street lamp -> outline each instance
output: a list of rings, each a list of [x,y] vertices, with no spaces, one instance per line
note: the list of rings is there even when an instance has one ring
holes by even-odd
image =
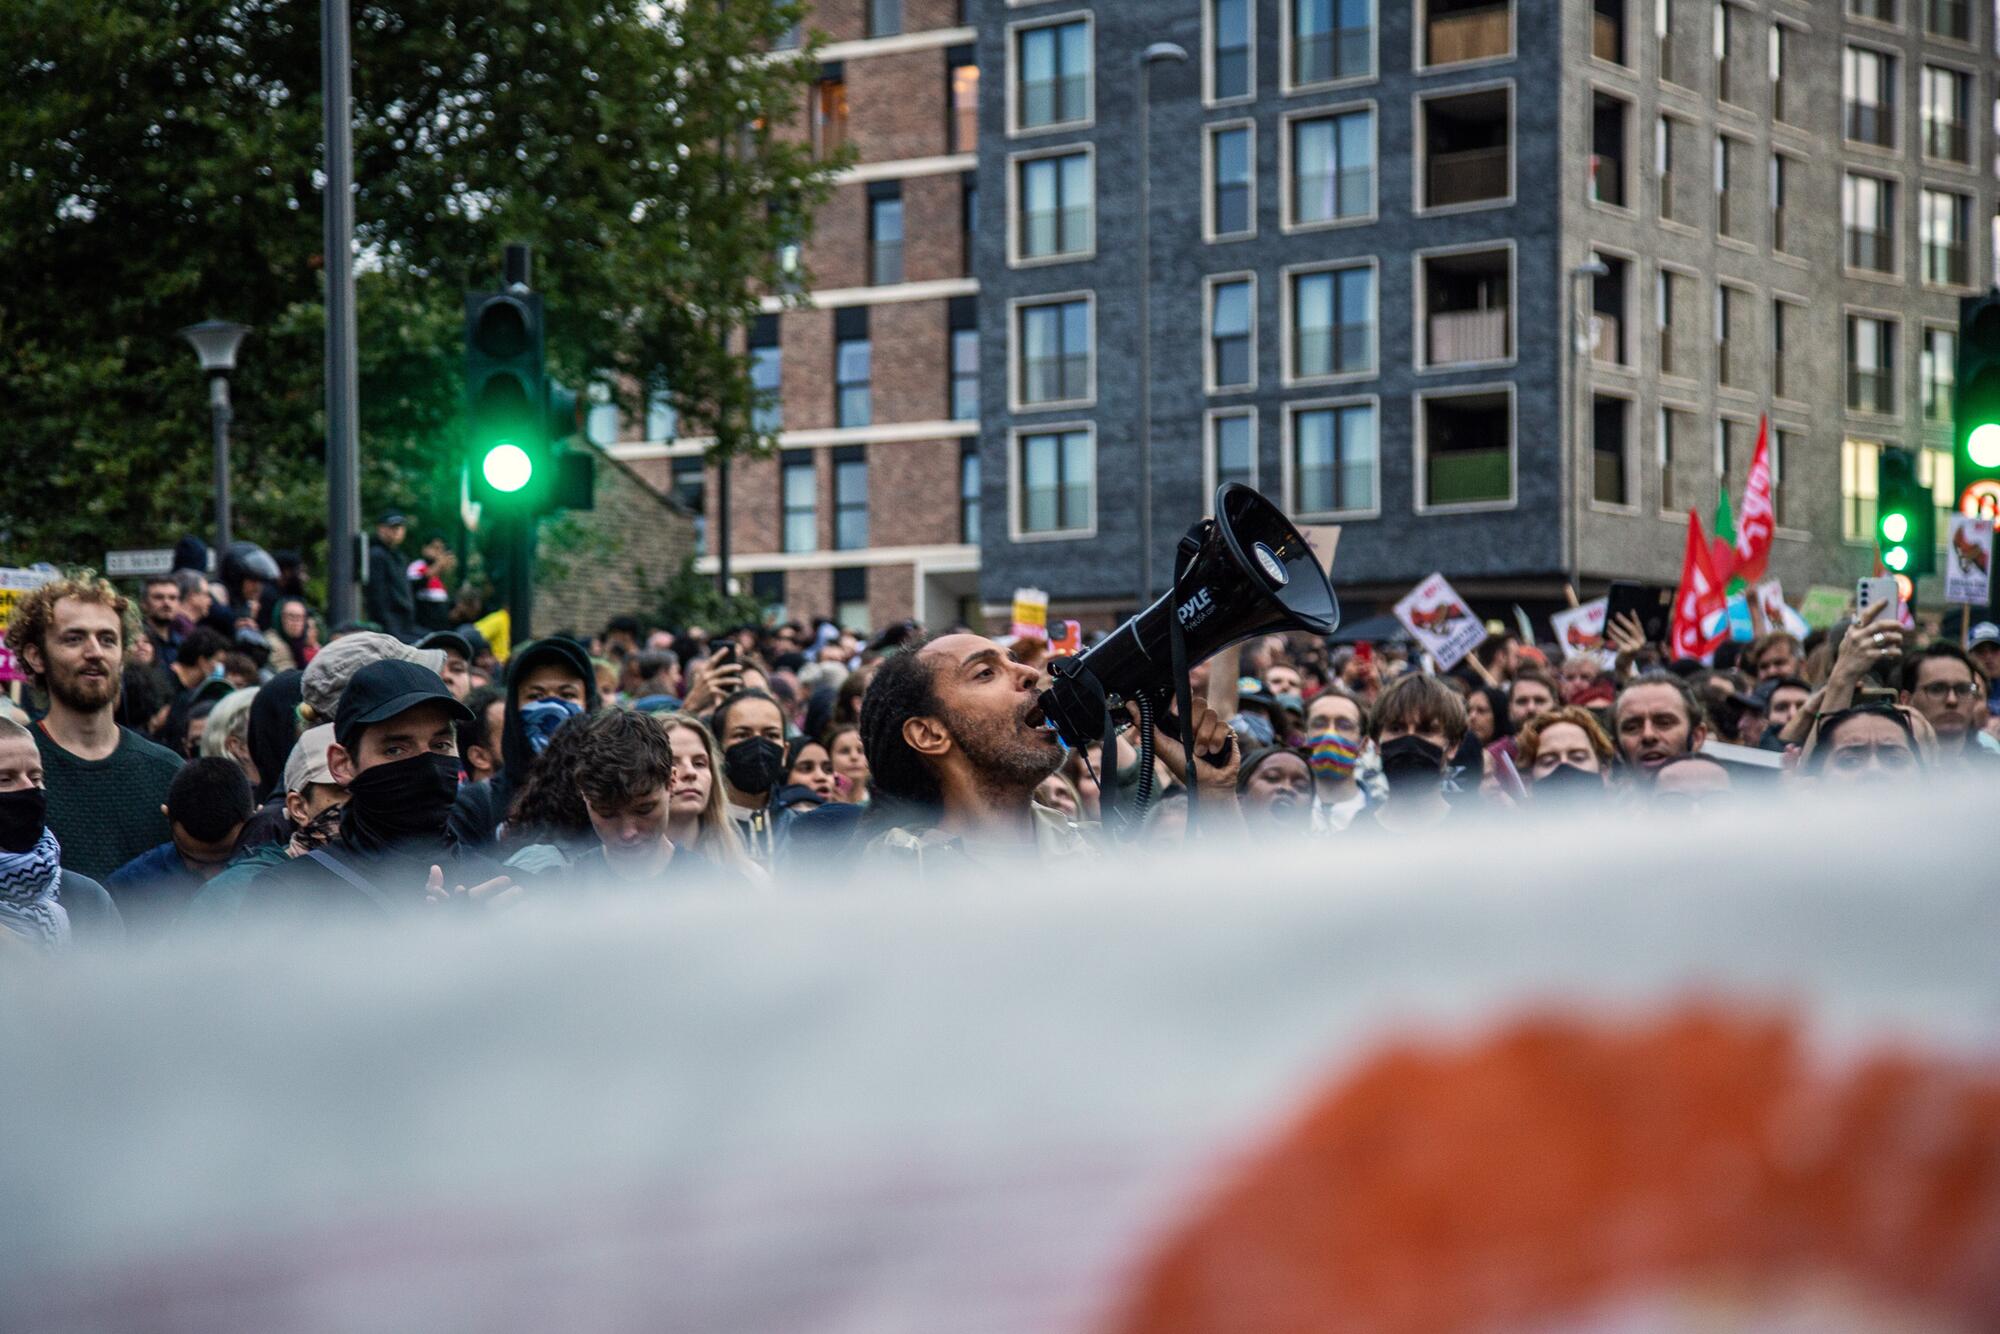
[[[1138,298],[1139,344],[1141,484],[1140,535],[1140,606],[1145,606],[1153,597],[1152,480],[1152,402],[1150,301],[1150,114],[1152,66],[1161,62],[1186,63],[1190,56],[1178,43],[1157,42],[1146,47],[1138,56],[1140,89],[1139,112],[1141,175],[1139,201],[1139,258],[1140,278]]]
[[[1580,431],[1577,404],[1580,393],[1579,355],[1589,345],[1589,337],[1580,319],[1582,304],[1578,296],[1579,282],[1586,280],[1592,282],[1610,275],[1610,267],[1594,254],[1589,261],[1569,269],[1568,295],[1571,332],[1568,349],[1569,389],[1566,428],[1561,435],[1563,478],[1562,492],[1565,508],[1566,565],[1571,589],[1580,590],[1580,526],[1581,502],[1572,494],[1577,490],[1576,443]]]
[[[181,328],[180,334],[196,351],[203,371],[209,376],[214,462],[216,560],[220,560],[231,541],[229,426],[233,417],[227,375],[234,369],[237,350],[242,338],[251,331],[250,326],[231,322],[211,320]]]

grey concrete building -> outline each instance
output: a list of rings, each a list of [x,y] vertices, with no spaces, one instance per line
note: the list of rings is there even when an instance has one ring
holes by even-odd
[[[1952,503],[1948,422],[1951,335],[1958,297],[1992,278],[1995,70],[1992,7],[1947,0],[990,0],[977,24],[984,81],[978,179],[985,221],[976,240],[983,367],[981,595],[990,609],[1029,583],[1080,615],[1110,616],[1166,585],[1174,542],[1224,477],[1252,482],[1300,521],[1344,525],[1335,578],[1355,610],[1392,599],[1435,568],[1473,597],[1548,605],[1574,575],[1587,595],[1612,577],[1677,578],[1689,508],[1710,519],[1721,486],[1740,499],[1761,415],[1770,416],[1780,526],[1772,568],[1795,600],[1811,582],[1845,582],[1872,565],[1874,458],[1882,443],[1920,446],[1942,508]],[[1150,452],[1143,447],[1141,361],[1152,360]],[[1149,81],[1150,153],[1142,156],[1141,92]]]

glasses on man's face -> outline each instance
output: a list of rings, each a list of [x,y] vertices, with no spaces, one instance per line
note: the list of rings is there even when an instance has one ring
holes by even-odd
[[[1926,698],[1935,701],[1955,700],[1960,697],[1972,698],[1977,692],[1976,682],[1952,682],[1932,681],[1919,686],[1916,691]]]

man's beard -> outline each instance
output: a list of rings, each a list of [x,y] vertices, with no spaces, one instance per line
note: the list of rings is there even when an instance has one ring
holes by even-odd
[[[121,681],[116,670],[108,670],[104,677],[94,678],[84,676],[80,669],[67,672],[53,668],[48,674],[48,688],[52,699],[77,712],[96,712],[112,705],[118,697]]]
[[[963,751],[981,780],[992,787],[1029,792],[1061,766],[1063,755],[1061,748],[1024,734],[1016,720],[985,722],[972,726],[947,724],[954,743]]]

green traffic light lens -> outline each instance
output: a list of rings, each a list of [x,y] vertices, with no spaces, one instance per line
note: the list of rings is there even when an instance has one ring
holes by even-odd
[[[2000,423],[1987,422],[1976,427],[1967,436],[1967,452],[1970,459],[1975,465],[1983,469],[2000,469]]]
[[[1899,513],[1891,513],[1883,517],[1881,528],[1883,536],[1890,542],[1901,543],[1909,534],[1909,521],[1906,515]]]
[[[482,460],[482,473],[488,485],[497,492],[512,493],[523,489],[533,477],[533,463],[527,453],[518,445],[503,443],[489,449]]]
[[[1910,562],[1910,553],[1906,548],[1898,546],[1888,548],[1884,553],[1883,558],[1884,565],[1892,571],[1900,572],[1907,568]]]

